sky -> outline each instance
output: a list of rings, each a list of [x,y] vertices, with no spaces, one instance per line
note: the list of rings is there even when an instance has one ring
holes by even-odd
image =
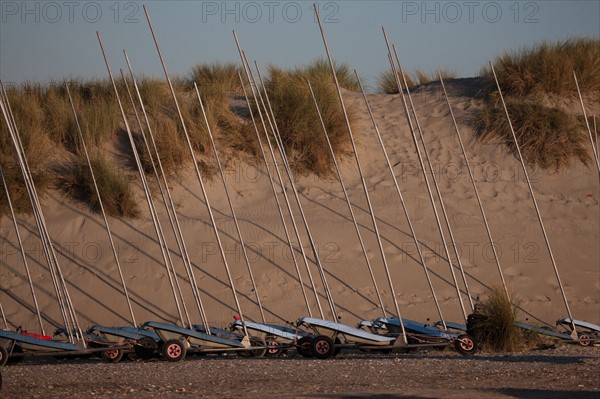
[[[6,83],[19,84],[26,81],[44,82],[73,78],[92,79],[108,77],[96,35],[100,31],[114,73],[125,66],[122,50],[126,48],[137,75],[164,77],[142,5],[146,5],[169,71],[171,75],[187,75],[193,65],[205,62],[238,62],[239,58],[232,31],[235,30],[251,62],[256,59],[260,65],[275,64],[285,67],[299,66],[326,54],[314,15],[312,2],[300,1],[77,1],[18,1],[0,0],[0,75]],[[396,44],[404,68],[410,72],[419,67],[428,72],[440,67],[455,69],[463,77],[476,76],[483,65],[499,54],[545,40],[553,41],[583,36],[600,38],[600,1],[354,1],[323,1],[318,4],[331,54],[337,62],[346,62],[366,78],[368,87],[373,87],[379,73],[389,68],[385,43],[381,30],[384,26],[391,42]]]

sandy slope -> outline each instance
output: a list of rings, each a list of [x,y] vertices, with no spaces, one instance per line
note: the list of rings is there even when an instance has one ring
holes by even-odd
[[[521,317],[552,323],[567,315],[520,165],[500,144],[481,145],[475,142],[467,121],[479,105],[455,90],[452,100],[462,134],[466,144],[509,288],[521,300]],[[599,186],[597,172],[579,164],[557,175],[533,172],[534,188],[574,317],[600,324]],[[52,192],[42,204],[81,323],[127,324],[128,314],[110,247],[100,217]],[[415,95],[414,101],[459,250],[471,293],[476,297],[485,295],[489,286],[500,282],[499,276],[447,107],[438,89],[430,88]],[[264,169],[243,163],[228,168],[227,175],[263,304],[269,321],[293,320],[307,313],[274,200]],[[301,198],[342,321],[348,324],[381,315],[373,286],[338,181],[323,181],[311,176],[297,180]],[[401,310],[404,317],[423,321],[439,319],[399,201],[360,94],[345,93],[347,103],[358,110],[359,118],[354,132],[360,146],[358,150],[384,242],[384,248]],[[462,313],[435,221],[412,141],[398,96],[376,95],[368,96],[389,153],[419,240],[424,244],[424,254],[445,319],[462,322]],[[118,244],[127,284],[132,294],[137,321],[177,319],[177,311],[146,206],[140,220],[109,220]],[[196,267],[196,275],[209,320],[224,326],[232,320],[234,302],[197,181],[191,172],[172,184],[187,245]],[[12,224],[4,217],[1,226],[0,300],[10,323],[37,331],[35,319]],[[259,320],[259,313],[220,181],[209,183],[209,196],[217,218],[244,313],[250,319]],[[387,309],[395,313],[357,170],[352,157],[342,161],[342,171]],[[38,295],[47,323],[61,323],[51,284],[32,218],[19,218]],[[186,281],[181,279],[192,321],[200,321]],[[319,315],[305,270],[303,276],[314,315]],[[173,258],[182,278],[185,274],[172,239]],[[310,258],[314,258],[303,231],[303,243]],[[161,210],[163,227],[168,230],[166,214]],[[312,276],[318,281],[317,271],[311,261]],[[321,304],[327,316],[327,303],[321,295]],[[299,267],[305,269],[298,255]]]

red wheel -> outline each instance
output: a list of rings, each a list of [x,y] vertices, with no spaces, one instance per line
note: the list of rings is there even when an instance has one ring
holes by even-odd
[[[586,334],[580,334],[579,337],[579,344],[583,346],[589,346],[591,343],[590,336]]]
[[[279,346],[278,342],[274,340],[271,340],[267,342],[268,349],[265,355],[269,357],[277,357],[281,355],[283,351]]]
[[[186,349],[181,340],[176,339],[172,339],[167,341],[163,346],[162,351],[163,357],[168,361],[172,362],[176,362],[181,360],[185,357]]]
[[[113,349],[101,352],[101,357],[106,361],[110,363],[116,363],[120,361],[122,359],[123,355],[123,351],[122,351],[118,349]]]
[[[478,349],[476,341],[471,336],[466,334],[462,334],[456,338],[455,343],[455,348],[458,352],[464,356],[472,356],[476,353]]]
[[[313,341],[312,345],[312,349],[315,357],[322,359],[328,358],[332,356],[335,351],[335,347],[334,343],[332,339],[326,336],[317,336]]]

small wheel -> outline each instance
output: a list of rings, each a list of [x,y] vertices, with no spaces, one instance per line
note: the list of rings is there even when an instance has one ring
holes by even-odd
[[[162,354],[164,358],[168,361],[173,362],[177,362],[181,360],[185,357],[186,353],[186,349],[181,340],[177,339],[171,339],[164,344],[162,348]]]
[[[341,351],[341,347],[338,345],[341,345],[341,340],[340,342],[339,338],[336,338],[334,344],[334,350],[332,355],[333,357],[337,356],[340,352]]]
[[[112,350],[102,351],[101,354],[101,358],[110,363],[118,363],[123,357],[123,351],[118,349],[110,349]]]
[[[280,347],[279,343],[274,339],[270,337],[267,342],[268,349],[266,351],[265,356],[270,357],[279,357],[283,352],[283,351]]]
[[[334,343],[332,339],[326,336],[318,336],[313,339],[312,345],[312,349],[315,357],[321,359],[325,359],[333,356],[335,351],[335,347]]]
[[[301,356],[306,357],[313,357],[314,355],[312,347],[312,337],[306,336],[301,338],[297,341],[297,345],[296,347],[297,351]]]
[[[590,346],[590,345],[592,342],[590,336],[586,334],[580,334],[579,337],[579,344],[582,346]]]
[[[7,364],[17,364],[22,362],[25,358],[22,356],[12,356],[7,359]],[[24,353],[23,350],[20,345],[16,344],[15,344],[12,350],[12,354],[20,354]]]
[[[8,353],[6,349],[2,346],[0,346],[0,366],[4,366],[7,363],[8,359]]]
[[[478,348],[476,341],[471,336],[466,334],[462,334],[457,337],[454,343],[455,344],[455,348],[458,352],[464,356],[473,356],[477,352]]]
[[[144,337],[137,341],[134,347],[134,350],[137,357],[143,360],[148,360],[154,357],[156,352],[158,351],[158,343],[153,339],[149,337]]]

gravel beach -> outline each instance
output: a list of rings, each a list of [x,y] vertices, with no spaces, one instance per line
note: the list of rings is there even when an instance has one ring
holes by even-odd
[[[19,364],[2,367],[3,386],[0,392],[0,398],[177,398],[181,397],[198,398],[252,398],[267,397],[300,398],[354,398],[365,397],[400,398],[600,398],[600,347],[586,348],[567,344],[558,348],[509,354],[479,354],[472,358],[466,358],[450,351],[397,355],[364,354],[359,352],[343,352],[336,358],[327,360],[305,359],[293,353],[277,358],[242,358],[231,356],[191,356],[180,363],[169,363],[163,360],[139,361],[122,361],[116,365],[93,359],[68,361],[29,359]]]

